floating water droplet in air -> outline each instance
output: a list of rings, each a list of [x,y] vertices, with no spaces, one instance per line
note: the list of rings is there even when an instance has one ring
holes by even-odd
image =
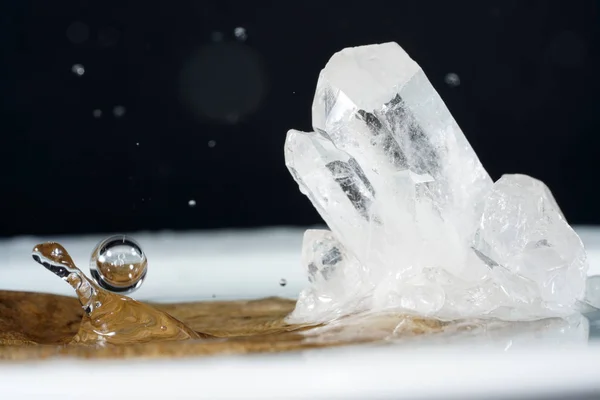
[[[282,287],[287,285],[287,280],[283,278],[282,278],[279,283]]]
[[[100,109],[97,109],[93,110],[93,116],[96,118],[100,118],[102,115],[102,111]]]
[[[189,200],[188,205],[191,207],[195,207],[196,205],[196,201],[192,199],[193,200]]]
[[[133,239],[125,235],[116,235],[108,238],[99,243],[95,248],[90,259],[90,272],[95,281],[104,289],[120,293],[129,293],[138,289],[142,284],[147,272],[147,260],[145,255],[139,244]]]
[[[74,64],[72,67],[72,72],[79,76],[83,76],[85,72],[85,68],[80,64]]]
[[[209,141],[208,142],[208,147],[213,148],[216,146],[216,142],[215,140],[211,140]]]
[[[247,38],[247,33],[244,27],[236,27],[234,30],[234,34],[237,39],[241,41],[245,41]]]
[[[455,87],[460,85],[460,77],[455,73],[447,73],[445,77],[445,83],[452,87]]]
[[[118,105],[120,106],[115,106],[113,109],[113,113],[117,118],[124,116],[124,115],[126,111],[125,107]]]

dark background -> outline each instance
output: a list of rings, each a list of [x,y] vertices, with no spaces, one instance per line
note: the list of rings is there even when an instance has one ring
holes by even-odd
[[[598,30],[600,22],[597,1],[341,1],[133,1],[49,1],[1,0],[0,128],[2,147],[0,235],[214,228],[314,224],[321,220],[285,169],[283,154],[284,134],[291,128],[310,130],[310,108],[318,74],[333,53],[345,47],[397,40],[424,69],[495,180],[503,173],[522,172],[543,180],[549,185],[571,223],[600,223],[598,208],[600,145]],[[449,72],[458,75],[461,84],[447,78]]]

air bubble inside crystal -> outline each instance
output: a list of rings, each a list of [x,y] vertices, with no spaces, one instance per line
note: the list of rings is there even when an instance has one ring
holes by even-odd
[[[138,289],[141,285],[147,273],[147,260],[145,255],[139,244],[133,239],[125,235],[118,235],[109,237],[98,244],[92,254],[90,261],[90,270],[91,274],[97,283],[103,288],[114,292],[125,293],[129,293]]]

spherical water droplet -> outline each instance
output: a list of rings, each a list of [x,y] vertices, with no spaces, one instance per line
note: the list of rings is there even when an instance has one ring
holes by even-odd
[[[124,115],[126,111],[125,107],[118,105],[120,106],[116,106],[113,108],[113,112],[114,116],[118,118],[124,116]]]
[[[460,85],[460,80],[459,76],[455,73],[449,73],[445,75],[445,83],[452,87],[455,87]]]
[[[83,65],[79,64],[74,64],[72,67],[72,72],[79,76],[83,76],[85,72]]]
[[[100,109],[97,109],[93,110],[93,116],[96,118],[100,118],[102,115],[102,111]]]
[[[237,39],[241,41],[245,41],[247,38],[247,34],[245,28],[241,27],[236,27],[234,30],[234,34]]]
[[[196,201],[192,199],[193,200],[189,200],[188,205],[191,207],[195,207],[196,205]]]
[[[209,141],[208,142],[208,147],[213,148],[216,146],[216,142],[215,140],[211,140]]]
[[[108,238],[99,243],[93,251],[90,261],[90,272],[95,281],[103,288],[114,292],[123,293],[130,293],[138,289],[142,284],[147,272],[147,260],[145,255],[139,244],[133,239],[124,235],[116,235]]]
[[[279,283],[282,287],[287,285],[287,280],[283,278],[282,278]]]

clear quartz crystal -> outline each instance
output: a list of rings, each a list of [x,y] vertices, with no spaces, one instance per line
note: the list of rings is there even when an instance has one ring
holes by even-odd
[[[585,299],[584,299],[586,303],[596,308],[600,308],[600,275],[595,275],[589,277],[586,282]]]
[[[302,294],[290,322],[321,321],[362,311],[396,308],[415,313],[447,318],[466,316],[499,316],[506,319],[530,319],[566,310],[582,295],[587,264],[582,244],[565,219],[549,191],[541,182],[522,175],[505,176],[494,184],[442,100],[418,65],[395,42],[344,49],[334,55],[319,76],[312,111],[314,132],[288,131],[285,147],[286,164],[302,193],[306,194],[332,231],[306,231],[303,247],[303,262],[311,284]],[[343,256],[327,280],[321,271],[330,271],[322,260],[333,247]]]

